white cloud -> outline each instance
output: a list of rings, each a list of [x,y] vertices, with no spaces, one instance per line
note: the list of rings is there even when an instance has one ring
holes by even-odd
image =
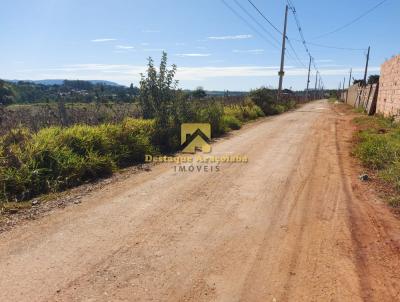
[[[142,30],[142,32],[147,33],[159,33],[160,31],[161,30],[149,29],[144,29],[146,30]]]
[[[115,48],[123,50],[130,50],[135,48],[133,46],[123,45],[116,45]]]
[[[143,65],[113,64],[73,64],[58,67],[38,69],[28,69],[15,71],[16,73],[2,76],[5,78],[15,78],[36,80],[46,78],[61,79],[102,80],[109,80],[124,84],[128,84],[132,82],[139,82],[141,73],[145,72],[147,67]],[[279,66],[215,66],[189,67],[179,66],[177,72],[177,79],[183,81],[199,81],[229,78],[245,78],[249,79],[270,78],[269,82],[277,79],[278,75]],[[299,68],[292,66],[285,66],[285,78],[296,77],[306,77],[308,70],[305,68]],[[336,69],[328,68],[321,68],[320,73],[324,76],[343,76],[349,73],[347,68]],[[353,68],[354,74],[363,74],[364,67]],[[372,66],[369,72],[379,72],[379,67]]]
[[[97,38],[99,39],[94,39],[90,41],[92,42],[104,42],[115,41],[118,39],[112,38]]]
[[[316,63],[330,63],[334,61],[331,59],[318,59],[320,60],[315,60]]]
[[[185,53],[183,54],[176,54],[176,56],[185,57],[208,57],[212,54],[204,53]]]
[[[207,38],[210,40],[231,40],[244,39],[248,39],[253,37],[252,35],[248,34],[242,34],[240,35],[222,36],[211,36]]]
[[[264,53],[264,49],[256,49],[244,50],[240,50],[236,49],[232,51],[235,53],[241,53],[256,54],[262,54]]]
[[[139,44],[142,46],[147,46],[150,44],[146,42],[143,42]]]
[[[144,49],[145,52],[161,52],[165,50],[162,48],[147,48],[149,49]]]

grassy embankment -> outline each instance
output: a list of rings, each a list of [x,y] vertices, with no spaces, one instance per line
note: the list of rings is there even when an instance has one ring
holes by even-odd
[[[154,120],[148,120],[127,118],[122,123],[97,125],[99,126],[77,125],[69,127],[48,127],[34,133],[24,128],[16,128],[0,138],[0,206],[4,211],[6,203],[25,201],[42,194],[52,192],[58,192],[86,182],[109,176],[117,169],[144,162],[144,154],[160,154],[160,148],[155,143],[155,136],[156,132]],[[194,122],[211,122],[213,136],[219,136],[229,131],[238,129],[246,122],[265,115],[277,114],[292,108],[295,104],[291,103],[268,106],[262,109],[251,101],[238,105],[221,106],[222,104],[211,104],[202,106],[197,112]],[[14,204],[11,208],[19,208]]]
[[[390,188],[392,193],[389,198],[389,204],[394,207],[400,207],[400,124],[390,119],[377,116],[372,117],[368,116],[362,116],[355,119],[355,122],[359,128],[356,138],[356,145],[353,153],[359,158],[364,166],[372,170],[382,182]]]

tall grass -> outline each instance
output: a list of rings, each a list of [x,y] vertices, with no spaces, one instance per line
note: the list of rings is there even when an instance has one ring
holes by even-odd
[[[97,126],[77,125],[67,128],[55,127],[45,128],[34,134],[23,128],[15,129],[0,139],[0,156],[2,160],[0,164],[0,200],[24,200],[43,193],[62,190],[92,180],[111,175],[116,169],[132,164],[143,162],[145,154],[150,154],[156,151],[151,142],[154,131],[154,122],[150,120],[125,119],[121,124],[105,124]]]

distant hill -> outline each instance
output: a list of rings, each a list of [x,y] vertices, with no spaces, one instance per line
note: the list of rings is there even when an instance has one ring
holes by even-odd
[[[16,83],[20,81],[27,82],[36,83],[34,84],[51,85],[63,85],[65,80],[61,79],[46,79],[42,80],[9,80],[9,82]],[[90,80],[86,81],[89,82],[95,85],[97,84],[101,84],[111,86],[124,86],[117,83],[111,81],[101,80]]]
[[[242,91],[206,91],[206,94],[209,96],[223,96],[227,94],[227,95],[232,96],[244,96],[248,94],[248,92]]]
[[[212,97],[220,97],[228,95],[229,96],[244,96],[248,95],[249,92],[243,91],[214,91],[206,90],[205,92],[207,96]],[[191,93],[196,90],[184,89],[183,91],[189,94],[191,94]]]

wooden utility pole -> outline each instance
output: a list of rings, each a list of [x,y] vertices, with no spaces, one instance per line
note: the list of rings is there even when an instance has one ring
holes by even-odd
[[[346,104],[348,101],[348,97],[350,89],[351,83],[352,73],[352,69],[351,67],[350,72],[348,86],[348,90],[346,96]]]
[[[352,72],[352,67],[350,70],[349,81],[348,87],[349,86],[350,88],[351,84]]]
[[[308,102],[309,94],[309,90],[310,78],[310,74],[311,66],[312,58],[311,55],[309,60],[308,75],[307,82],[306,95],[306,99]]]
[[[314,94],[314,99],[317,99],[317,89],[318,75],[318,70],[316,73],[315,83]]]
[[[370,53],[370,47],[369,45],[366,59],[365,71],[364,76],[364,84],[368,83],[367,82],[367,78],[368,68]]]
[[[342,91],[344,95],[345,92],[345,87],[346,79],[344,76],[343,84],[343,88]],[[345,101],[345,99],[343,96],[343,101]],[[346,96],[347,98],[347,94],[346,92]]]
[[[321,95],[321,79],[322,81],[321,77],[319,77],[318,92],[319,98],[320,100],[322,96]]]
[[[285,13],[284,28],[282,40],[281,60],[280,69],[279,74],[278,72],[279,78],[279,82],[277,98],[279,102],[281,95],[283,82],[284,70],[284,65],[286,38],[287,25],[288,9],[288,5],[286,5]]]

